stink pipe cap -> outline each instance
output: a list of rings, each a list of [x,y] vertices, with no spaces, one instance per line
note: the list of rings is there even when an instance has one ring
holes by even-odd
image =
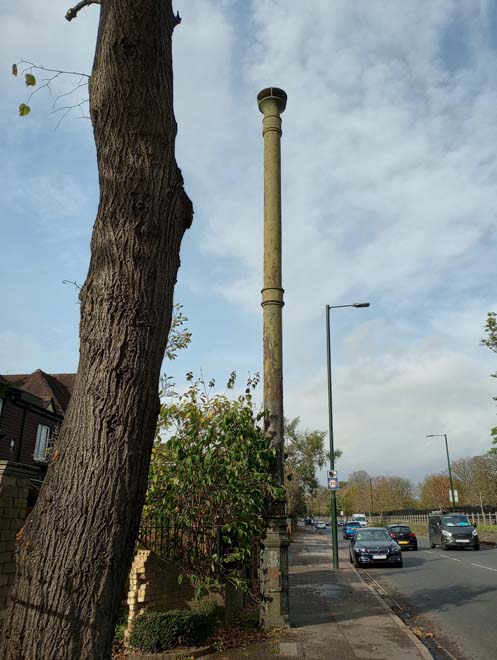
[[[257,98],[259,109],[264,115],[262,107],[263,102],[269,100],[276,102],[279,112],[281,113],[285,110],[287,101],[287,95],[284,90],[276,87],[269,87],[264,89],[258,94]]]

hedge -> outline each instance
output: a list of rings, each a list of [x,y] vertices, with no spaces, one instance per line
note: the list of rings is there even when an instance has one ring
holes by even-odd
[[[133,622],[130,637],[130,643],[133,648],[143,651],[154,652],[160,652],[180,646],[195,646],[204,642],[213,632],[216,624],[217,616],[217,608],[212,604],[207,607],[194,611],[172,610],[165,612],[151,612],[138,616]]]

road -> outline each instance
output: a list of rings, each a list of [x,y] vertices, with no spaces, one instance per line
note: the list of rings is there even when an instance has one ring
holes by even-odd
[[[384,587],[387,592],[400,595],[424,616],[434,623],[436,628],[462,651],[463,657],[473,660],[491,660],[497,657],[497,548],[488,548],[481,546],[480,552],[465,549],[442,552],[439,548],[431,550],[427,538],[418,537],[419,551],[404,551],[404,568],[374,567],[368,570],[372,577]],[[347,552],[348,542],[342,540],[339,530],[340,548]]]

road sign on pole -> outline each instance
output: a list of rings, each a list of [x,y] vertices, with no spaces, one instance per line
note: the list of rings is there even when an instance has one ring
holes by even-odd
[[[452,492],[452,490],[449,490],[449,498],[452,504],[454,504],[458,503],[459,499],[458,498],[458,492],[455,488]]]
[[[328,490],[330,490],[335,491],[339,489],[339,483],[336,471],[329,471],[328,473],[327,486]],[[330,476],[330,472],[334,472],[334,476]]]

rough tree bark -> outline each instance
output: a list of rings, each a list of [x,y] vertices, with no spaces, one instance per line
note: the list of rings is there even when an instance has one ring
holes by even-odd
[[[80,362],[74,392],[39,500],[18,538],[18,573],[12,605],[4,629],[0,658],[8,660],[97,660],[110,658],[112,639],[141,514],[159,403],[158,383],[171,317],[181,238],[192,221],[192,209],[174,153],[176,126],[174,115],[171,44],[173,29],[178,20],[173,14],[170,0],[102,0],[95,57],[90,84],[90,109],[96,143],[100,186],[100,201],[92,238],[89,273],[81,293]]]

